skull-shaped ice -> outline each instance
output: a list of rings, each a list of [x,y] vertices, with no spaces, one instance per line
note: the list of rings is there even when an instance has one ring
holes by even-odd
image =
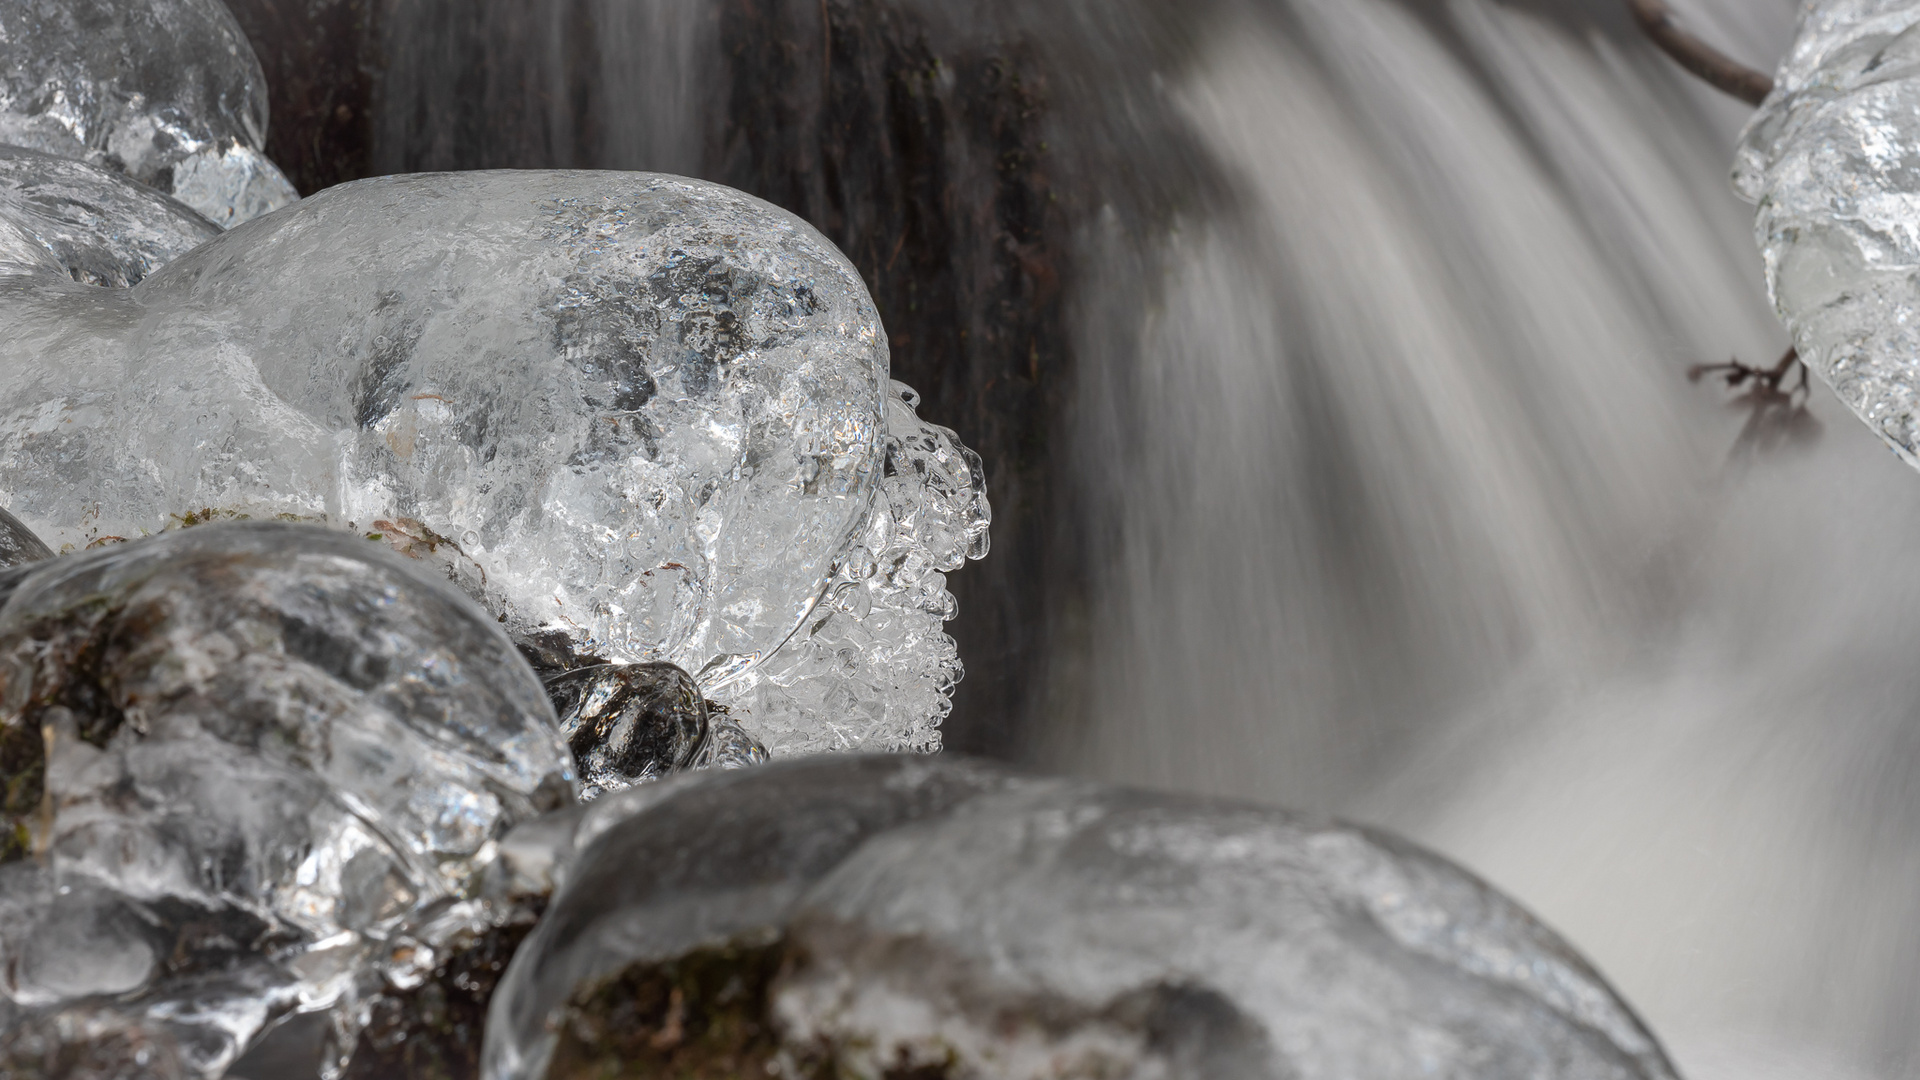
[[[262,152],[267,127],[267,93],[260,66],[245,36],[220,0],[0,0],[0,142],[115,169],[175,197],[225,228],[294,201],[298,194]]]
[[[482,882],[507,827],[570,800],[571,763],[540,684],[497,625],[457,591],[363,538],[309,526],[254,523],[214,525],[39,564],[0,611],[0,771],[5,797],[0,861],[0,1075],[217,1076],[263,1025],[288,1012],[329,1008],[349,1048],[358,999],[382,979],[401,984],[432,966],[435,946],[489,917]]]
[[[561,887],[499,986],[488,1017],[484,1071],[489,1080],[561,1080],[612,1075],[932,1076],[960,1080],[1296,1080],[1452,1078],[1456,1080],[1674,1080],[1656,1040],[1581,957],[1517,906],[1446,861],[1374,831],[1249,805],[1027,777],[967,759],[835,756],[627,791],[588,806],[571,835],[549,836]]]
[[[530,648],[560,642],[573,661],[674,662],[774,748],[929,747],[959,665],[940,625],[953,611],[939,572],[985,553],[986,510],[978,461],[944,430],[921,424],[888,374],[885,339],[866,289],[847,260],[804,221],[732,189],[649,173],[485,172],[380,178],[341,186],[198,247],[129,290],[78,290],[47,275],[0,280],[0,487],[12,511],[56,546],[77,546],[221,516],[288,517],[334,523],[437,561]],[[816,611],[830,584],[835,608]]]

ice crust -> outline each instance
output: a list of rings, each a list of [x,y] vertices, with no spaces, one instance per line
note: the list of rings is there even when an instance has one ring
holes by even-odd
[[[48,272],[0,279],[0,487],[11,511],[61,550],[227,516],[329,522],[436,563],[526,644],[561,635],[577,662],[671,662],[694,674],[704,695],[730,709],[735,758],[825,749],[933,749],[960,664],[941,624],[954,613],[942,573],[985,553],[988,515],[979,461],[946,430],[919,421],[902,385],[888,381],[884,333],[860,277],[833,246],[793,215],[722,186],[647,173],[486,172],[378,178],[340,186],[190,250],[129,289],[82,290]]]
[[[0,1074],[21,1075],[92,1053],[103,1071],[54,1066],[51,1075],[122,1075],[144,1051],[151,1076],[217,1076],[265,1023],[289,1012],[332,1008],[340,1047],[350,1048],[361,1000],[384,983],[403,986],[432,967],[436,946],[490,918],[483,887],[501,838],[512,825],[572,801],[572,764],[540,684],[505,635],[469,599],[378,546],[329,529],[268,523],[212,525],[40,564],[0,612],[0,739],[15,747],[44,738],[41,808],[5,824],[31,837],[31,852],[0,863]],[[8,778],[14,788],[35,778],[30,768]]]
[[[220,230],[191,208],[144,185],[86,163],[67,160],[16,147],[0,146],[0,275],[55,273],[85,285],[130,287],[167,262],[219,234]]]
[[[783,942],[766,1001],[783,1050],[770,1057],[769,1074],[877,1077],[923,1068],[954,1080],[1059,1077],[1205,1078],[1672,1078],[1674,1074],[1649,1032],[1575,952],[1514,904],[1444,860],[1367,829],[1241,804],[1026,777],[966,759],[832,756],[633,789],[592,805],[557,845],[560,886],[546,916],[510,965],[489,1014],[484,1075],[490,1080],[547,1077],[558,1033],[608,1031],[639,1045],[671,1045],[673,1037],[632,1028],[637,1012],[600,1029],[577,1012],[583,994],[626,970]]]
[[[1913,0],[1819,0],[1804,7],[1796,40],[1778,71],[1775,88],[1744,132],[1733,172],[1736,188],[1757,206],[1756,231],[1773,300],[1803,359],[1854,411],[1910,464],[1920,468],[1920,337],[1920,89],[1920,3]]]
[[[114,170],[170,195],[222,227],[230,227],[296,200],[297,192],[263,152],[268,121],[266,85],[256,56],[221,0],[0,0],[0,142]]]

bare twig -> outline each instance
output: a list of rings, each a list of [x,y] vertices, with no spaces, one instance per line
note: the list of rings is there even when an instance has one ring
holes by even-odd
[[[1800,359],[1795,348],[1790,347],[1775,365],[1769,368],[1754,367],[1734,359],[1722,364],[1696,365],[1688,370],[1688,380],[1696,382],[1706,375],[1719,374],[1729,388],[1749,387],[1733,403],[1751,410],[1749,417],[1735,442],[1735,451],[1763,448],[1780,442],[1783,437],[1805,439],[1817,433],[1819,425],[1806,408],[1811,391],[1807,367]],[[1798,375],[1789,386],[1789,377]]]
[[[1671,58],[1686,70],[1723,92],[1757,106],[1772,89],[1773,81],[1768,74],[1748,67],[1724,54],[1680,26],[1666,0],[1625,0],[1641,30]]]

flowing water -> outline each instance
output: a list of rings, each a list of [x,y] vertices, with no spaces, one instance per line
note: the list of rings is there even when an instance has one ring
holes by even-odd
[[[1225,21],[1172,93],[1201,145],[1234,179],[1238,213],[1193,221],[1167,241],[1157,304],[1137,315],[1101,305],[1134,282],[1089,282],[1082,334],[1130,343],[1118,378],[1082,377],[1075,444],[1096,540],[1081,669],[1037,755],[1053,767],[1314,805],[1390,826],[1455,856],[1534,906],[1596,958],[1697,1078],[1913,1075],[1920,847],[1915,844],[1919,624],[1907,538],[1920,520],[1920,483],[1823,394],[1820,439],[1754,451],[1714,390],[1685,384],[1685,366],[1730,355],[1771,360],[1783,343],[1763,304],[1745,210],[1726,193],[1727,149],[1741,114],[1662,77],[1642,51],[1507,7],[1464,0],[1437,17],[1376,0],[1298,1],[1280,18]],[[1715,12],[1761,55],[1784,44],[1791,12],[1754,5]]]
[[[1749,222],[1725,178],[1744,108],[1688,80],[1636,38],[1614,0],[1268,0],[950,5],[912,0],[707,6],[689,0],[388,4],[369,158],[377,170],[544,164],[669,169],[745,186],[816,220],[867,272],[895,337],[895,365],[995,468],[995,556],[955,577],[968,678],[954,741],[1070,772],[1261,798],[1380,822],[1457,858],[1531,905],[1587,951],[1644,1013],[1694,1079],[1914,1076],[1920,1051],[1909,1017],[1920,996],[1920,728],[1920,568],[1905,549],[1920,523],[1920,481],[1818,389],[1818,438],[1742,439],[1747,414],[1685,369],[1731,356],[1770,363],[1785,343],[1763,295]],[[1766,68],[1792,33],[1788,0],[1694,0],[1685,11],[1703,33]],[[1013,70],[1044,76],[1044,109],[978,91],[969,72]],[[900,279],[916,276],[962,298],[945,325]],[[892,232],[870,196],[920,184]],[[837,112],[867,73],[876,122]],[[985,345],[1010,312],[1032,316],[1032,336]],[[1018,414],[993,395],[1022,378],[1037,411]],[[1038,451],[1007,417],[1042,417],[1053,433]],[[930,354],[924,332],[944,327],[968,347]],[[1047,226],[1006,226],[1029,195]],[[1044,187],[1019,162],[1048,154]],[[1072,377],[1045,381],[1056,353]]]

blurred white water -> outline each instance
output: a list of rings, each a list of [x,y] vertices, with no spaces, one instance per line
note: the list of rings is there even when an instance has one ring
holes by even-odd
[[[1763,297],[1748,210],[1727,189],[1731,145],[1747,109],[1690,83],[1648,50],[1483,0],[1412,6],[1376,0],[1303,0],[1225,19],[1173,94],[1204,149],[1237,183],[1237,213],[1184,221],[1154,261],[1123,258],[1130,238],[1089,230],[1083,242],[1106,277],[1082,286],[1080,355],[1125,358],[1113,378],[1081,378],[1076,444],[1096,549],[1093,600],[1038,757],[1053,767],[1320,807],[1395,828],[1459,859],[1527,902],[1587,951],[1641,1010],[1694,1079],[1912,1076],[1920,1044],[1908,1020],[1920,995],[1920,797],[1919,572],[1906,539],[1920,526],[1920,482],[1820,389],[1818,442],[1729,456],[1742,419],[1716,387],[1686,383],[1687,365],[1736,356],[1770,363],[1785,344]],[[1793,14],[1787,3],[1726,2],[1689,9],[1701,29],[1758,63],[1784,50]],[[1142,274],[1155,274],[1153,303],[1135,304]]]

